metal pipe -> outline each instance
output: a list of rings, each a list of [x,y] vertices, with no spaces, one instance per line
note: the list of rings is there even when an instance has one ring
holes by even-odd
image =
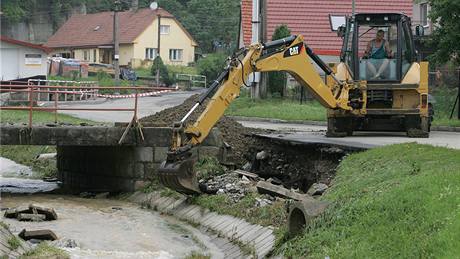
[[[198,101],[189,111],[182,119],[180,122],[182,123],[185,122],[185,121],[193,112],[200,104]]]

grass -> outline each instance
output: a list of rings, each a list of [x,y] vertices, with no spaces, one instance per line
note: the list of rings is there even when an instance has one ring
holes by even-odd
[[[443,86],[441,87],[437,87],[432,89],[432,94],[436,100],[436,102],[434,105],[435,116],[434,117],[433,125],[440,126],[460,126],[460,120],[455,116],[458,114],[457,109],[454,111],[454,115],[453,119],[449,119],[453,104],[455,103],[455,99],[457,96],[458,88],[455,88]]]
[[[460,253],[458,242],[460,238],[460,151],[451,149],[408,143],[388,146],[350,155],[340,165],[332,186],[322,198],[333,203],[323,216],[316,219],[302,235],[288,242],[282,250],[287,258],[356,258],[457,258]]]
[[[9,225],[2,221],[0,221],[0,227],[4,227],[2,228],[9,230]]]
[[[7,241],[8,244],[11,250],[16,250],[21,244],[19,238],[15,236],[11,236]]]
[[[52,153],[56,152],[56,148],[53,146],[31,146],[27,145],[9,146],[3,145],[0,149],[0,156],[10,159],[16,162],[30,167],[38,174],[34,176],[38,178],[49,177],[54,177],[57,175],[56,162],[54,159],[38,160],[35,158],[42,153]],[[0,110],[0,121],[3,123],[28,123],[28,111],[12,111]],[[42,124],[54,122],[54,114],[46,112],[33,112],[33,120],[34,124]],[[58,114],[58,122],[63,122],[73,124],[78,124],[83,123],[94,124],[94,121],[76,118],[68,115]]]
[[[32,259],[45,258],[64,259],[68,259],[71,257],[68,253],[63,250],[50,245],[47,242],[43,242],[38,245],[32,250],[26,253],[19,258],[22,259]]]
[[[238,116],[277,119],[292,121],[299,121],[303,120],[318,121],[326,121],[326,109],[316,101],[309,101],[303,104],[289,99],[271,98],[260,100],[251,100],[247,93],[243,92],[239,98],[233,102],[226,112],[227,115]],[[457,95],[457,88],[451,88],[444,86],[432,89],[432,94],[436,100],[434,107],[435,113],[433,124],[435,126],[460,126],[460,120],[456,119],[449,119],[450,114]],[[456,116],[457,110],[454,111]]]
[[[194,171],[198,173],[197,174],[198,179],[204,179],[206,180],[214,176],[221,175],[225,173],[225,170],[216,157],[209,156],[205,156],[199,160],[194,164]]]
[[[39,154],[44,153],[52,153],[56,152],[56,148],[53,146],[38,146],[20,145],[15,146],[2,146],[0,149],[0,156],[7,158],[16,162],[16,163],[24,165],[30,167],[37,174],[32,176],[34,178],[53,177],[57,176],[56,159],[48,159],[40,160],[36,159]]]
[[[299,101],[287,100],[289,99],[272,98],[260,100],[253,100],[248,96],[242,95],[230,105],[225,115],[242,116],[249,117],[268,118],[294,121],[292,120],[297,120],[326,121],[326,109],[317,102],[313,101],[300,104]]]
[[[184,257],[184,259],[211,259],[211,256],[206,254],[200,253],[202,252],[193,251],[192,252]]]
[[[249,222],[265,226],[270,226],[279,227],[285,224],[286,213],[283,201],[275,201],[273,204],[262,207],[256,207],[256,198],[260,197],[260,195],[256,193],[249,193],[237,203],[232,202],[225,194],[211,195],[207,195],[205,194],[191,198],[193,203],[202,207],[207,208],[220,214],[230,215],[247,220]]]
[[[28,123],[29,111],[23,110],[0,110],[0,119],[1,123]],[[55,116],[53,112],[38,111],[34,111],[32,119],[33,124],[37,124],[54,123]],[[77,118],[72,116],[58,113],[57,121],[58,123],[77,124],[85,123],[90,124],[94,124],[95,122],[89,120]]]

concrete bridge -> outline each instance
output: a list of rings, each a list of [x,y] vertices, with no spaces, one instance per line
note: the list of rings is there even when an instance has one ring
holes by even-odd
[[[124,138],[120,141],[126,129],[125,125],[105,126],[36,126],[32,127],[13,125],[1,125],[0,130],[0,145],[53,145],[57,147],[57,159],[58,179],[63,182],[63,187],[75,191],[132,191],[143,187],[149,181],[154,180],[160,163],[165,160],[172,134],[171,128],[161,127],[142,127],[143,140],[138,128],[128,128]],[[223,160],[227,152],[220,134],[217,130],[213,130],[204,143],[195,152],[198,157],[205,155],[214,155]]]

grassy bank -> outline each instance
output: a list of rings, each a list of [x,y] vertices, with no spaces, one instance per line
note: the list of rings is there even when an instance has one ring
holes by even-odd
[[[411,143],[388,146],[348,156],[340,165],[333,186],[322,198],[332,202],[331,206],[323,217],[316,220],[304,234],[288,242],[281,251],[289,258],[324,258],[328,256],[332,258],[456,258],[460,252],[459,242],[460,234],[460,151]]]
[[[23,110],[0,110],[0,119],[1,123],[28,123],[29,111]],[[50,112],[40,111],[33,111],[33,124],[39,124],[54,123],[55,117],[54,113]],[[58,113],[57,122],[60,123],[65,123],[78,125],[82,123],[94,124],[95,122],[88,120],[78,118],[68,115]]]
[[[326,109],[316,101],[311,101],[301,104],[296,100],[276,98],[271,98],[260,100],[252,100],[245,91],[237,100],[232,103],[226,112],[226,115],[263,118],[280,119],[290,121],[300,120],[321,121],[326,121]],[[457,96],[457,88],[438,87],[438,88],[433,89],[433,95],[437,101],[434,106],[435,110],[433,125],[438,126],[460,126],[460,120],[456,119],[449,119],[452,107],[455,101],[455,97]]]
[[[53,146],[31,146],[27,145],[9,146],[4,145],[0,147],[0,156],[10,159],[16,162],[30,167],[37,174],[33,176],[38,178],[47,177],[53,177],[57,175],[56,163],[55,159],[40,160],[36,159],[39,154],[46,153],[52,153],[56,152],[56,148]],[[28,111],[10,111],[2,110],[0,113],[0,119],[1,123],[28,123]],[[34,125],[40,124],[53,123],[54,121],[54,114],[52,113],[38,111],[33,113],[33,121]],[[94,124],[95,122],[87,120],[76,118],[68,115],[58,114],[58,123],[68,123],[78,125],[82,123]]]
[[[432,94],[436,100],[436,103],[434,104],[435,110],[435,117],[432,125],[458,126],[460,126],[460,120],[455,119],[457,114],[457,108],[454,112],[454,119],[449,119],[456,96],[457,98],[457,93],[458,89],[456,88],[441,87],[437,87],[432,89]]]
[[[260,100],[251,100],[249,96],[243,95],[230,105],[230,106],[226,112],[226,115],[264,118],[280,119],[285,120],[301,120],[326,121],[326,109],[321,106],[317,101],[313,101],[302,104],[297,101],[290,100],[288,99],[272,98]]]

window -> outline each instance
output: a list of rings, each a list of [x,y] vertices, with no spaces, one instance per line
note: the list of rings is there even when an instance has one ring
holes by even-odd
[[[181,49],[170,49],[169,52],[169,56],[171,61],[182,61],[183,50]]]
[[[423,26],[427,26],[428,24],[428,3],[424,3],[420,4],[420,15],[421,23]]]
[[[160,25],[160,34],[169,34],[170,32],[170,26],[168,25]]]
[[[96,55],[97,57],[96,53],[96,49],[94,49],[93,52],[93,62],[96,63],[97,62],[96,59]]]
[[[84,59],[83,57],[84,61],[90,60],[89,59],[88,55],[89,57],[88,53],[89,55],[88,51],[84,50],[86,51],[83,51],[83,53]]]
[[[149,59],[152,60],[158,55],[157,53],[157,49],[155,48],[146,48],[145,53],[145,59]]]

